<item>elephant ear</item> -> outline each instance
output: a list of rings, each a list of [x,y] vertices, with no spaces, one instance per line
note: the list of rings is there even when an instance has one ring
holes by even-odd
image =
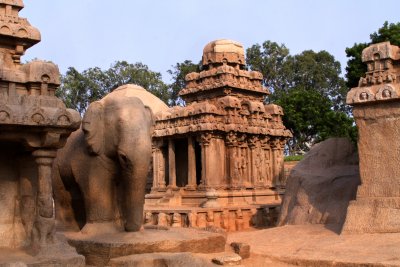
[[[91,103],[88,108],[83,118],[82,123],[82,129],[84,133],[86,142],[90,153],[97,155],[101,154],[103,150],[104,146],[104,132],[103,113],[104,113],[103,109],[103,105],[98,101],[94,101],[96,102]]]
[[[152,135],[154,130],[154,123],[155,125],[154,115],[150,107],[146,106],[145,107],[146,111],[145,115],[146,113],[146,118],[149,123],[150,130],[150,134]]]

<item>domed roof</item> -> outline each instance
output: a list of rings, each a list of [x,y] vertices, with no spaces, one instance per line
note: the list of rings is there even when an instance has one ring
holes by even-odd
[[[202,64],[207,65],[211,63],[231,63],[235,64],[244,65],[245,63],[245,54],[244,50],[243,45],[238,42],[232,40],[226,39],[219,39],[221,40],[216,40],[209,43],[204,47],[203,51],[203,55]]]

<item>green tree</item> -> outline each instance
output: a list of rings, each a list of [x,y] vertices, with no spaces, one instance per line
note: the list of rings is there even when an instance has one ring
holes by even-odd
[[[326,51],[315,52],[311,50],[307,50],[297,55],[290,55],[289,49],[284,45],[269,41],[265,41],[262,45],[256,44],[246,50],[246,60],[247,64],[250,69],[260,71],[263,75],[263,82],[264,86],[268,87],[272,93],[269,97],[269,102],[274,102],[282,97],[283,94],[287,94],[291,89],[300,87],[309,90],[314,90],[331,99],[335,110],[346,111],[345,98],[347,91],[344,79],[340,76],[341,72],[340,62],[336,61],[334,57]]]
[[[196,64],[194,63],[190,60],[185,60],[184,62],[180,63],[176,63],[171,69],[167,71],[171,76],[172,83],[168,85],[169,89],[170,98],[168,102],[170,106],[183,105],[184,105],[184,101],[179,97],[179,91],[184,88],[185,88],[185,77],[188,73],[195,72],[199,72],[201,64],[200,63]]]
[[[347,88],[344,80],[341,76],[341,65],[328,51],[317,51],[307,50],[292,56],[286,47],[270,41],[266,41],[261,45],[257,44],[247,49],[247,63],[250,69],[260,71],[264,77],[263,84],[272,90],[268,101],[282,106],[285,114],[283,119],[286,126],[291,130],[293,137],[289,142],[289,150],[292,155],[307,150],[309,146],[316,142],[335,136],[352,136],[354,132],[353,121],[348,115],[348,108],[345,103]]]
[[[346,109],[345,98],[346,100],[347,89],[345,85],[345,80],[340,76],[341,72],[341,65],[333,56],[326,51],[315,52],[311,50],[306,50],[299,54],[294,56],[291,62],[292,66],[292,88],[302,88],[308,90],[317,92],[331,101],[329,107],[335,110],[345,111]]]
[[[75,68],[71,67],[67,70],[66,74],[61,77],[61,85],[56,94],[66,103],[67,107],[78,110],[83,115],[90,102],[100,99],[105,95],[120,86],[126,84],[131,83],[139,85],[146,89],[158,97],[166,103],[168,103],[169,97],[168,86],[162,80],[161,73],[150,71],[147,65],[140,63],[131,64],[125,61],[118,61],[112,64],[108,70],[103,70],[97,67],[87,69],[80,73]]]
[[[291,77],[292,71],[290,63],[292,59],[289,54],[289,49],[283,44],[279,45],[277,42],[265,41],[262,45],[258,44],[253,45],[246,50],[246,61],[247,65],[250,69],[258,71],[263,74],[263,85],[269,88],[272,93],[269,99],[272,101],[277,98],[283,93],[287,93],[291,85]]]
[[[376,43],[388,41],[393,45],[400,46],[400,23],[390,23],[390,24],[386,21],[381,28],[379,28],[377,32],[370,34],[370,41],[367,43],[356,43],[351,47],[346,49],[346,55],[349,59],[347,63],[346,72],[347,84],[346,82],[348,88],[352,88],[357,86],[359,81],[360,77],[364,76],[366,71],[367,71],[366,66],[361,59],[362,50],[368,46]]]
[[[332,110],[332,103],[330,99],[322,95],[315,90],[309,90],[302,88],[292,88],[287,94],[283,94],[275,103],[282,106],[285,114],[283,118],[284,124],[292,133],[293,137],[288,141],[289,154],[292,155],[307,151],[312,144],[323,140],[330,137],[350,137],[353,141],[356,136],[356,129],[353,124],[353,120],[344,113]]]

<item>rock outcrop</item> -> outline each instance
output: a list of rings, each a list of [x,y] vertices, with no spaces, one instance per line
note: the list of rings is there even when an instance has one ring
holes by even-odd
[[[347,208],[350,200],[354,200],[356,196],[357,187],[360,183],[357,151],[352,143],[347,138],[331,138],[316,145],[307,153],[304,159],[297,164],[292,170],[287,182],[286,193],[284,197],[278,224],[280,226],[288,224],[337,224],[341,226],[345,220]]]

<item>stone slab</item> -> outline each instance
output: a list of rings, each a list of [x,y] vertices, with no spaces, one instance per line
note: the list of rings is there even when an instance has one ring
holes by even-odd
[[[85,255],[87,265],[104,266],[111,260],[109,259],[135,254],[139,254],[161,252],[181,252],[204,253],[214,253],[224,251],[226,240],[225,236],[220,234],[211,232],[185,228],[174,228],[169,230],[146,229],[138,232],[124,232],[109,234],[101,234],[85,235],[81,233],[65,233],[69,243],[76,248],[79,254]]]
[[[320,267],[331,266],[372,267],[395,266],[400,266],[400,233],[338,235],[338,226],[308,225],[292,225],[248,232],[236,232],[228,234],[228,242],[246,242],[251,246],[252,252],[252,258],[255,255],[264,257],[274,261],[299,266],[316,266]]]
[[[110,260],[109,265],[111,267],[156,267],[165,266],[184,267],[188,266],[193,267],[215,267],[216,265],[212,263],[210,259],[204,255],[194,254],[190,252],[185,252],[181,253],[153,253],[139,254],[121,257],[115,258]]]
[[[218,265],[230,266],[235,265],[240,265],[242,259],[238,254],[234,253],[229,253],[231,254],[227,254],[219,256],[218,256],[212,259],[212,262]]]

